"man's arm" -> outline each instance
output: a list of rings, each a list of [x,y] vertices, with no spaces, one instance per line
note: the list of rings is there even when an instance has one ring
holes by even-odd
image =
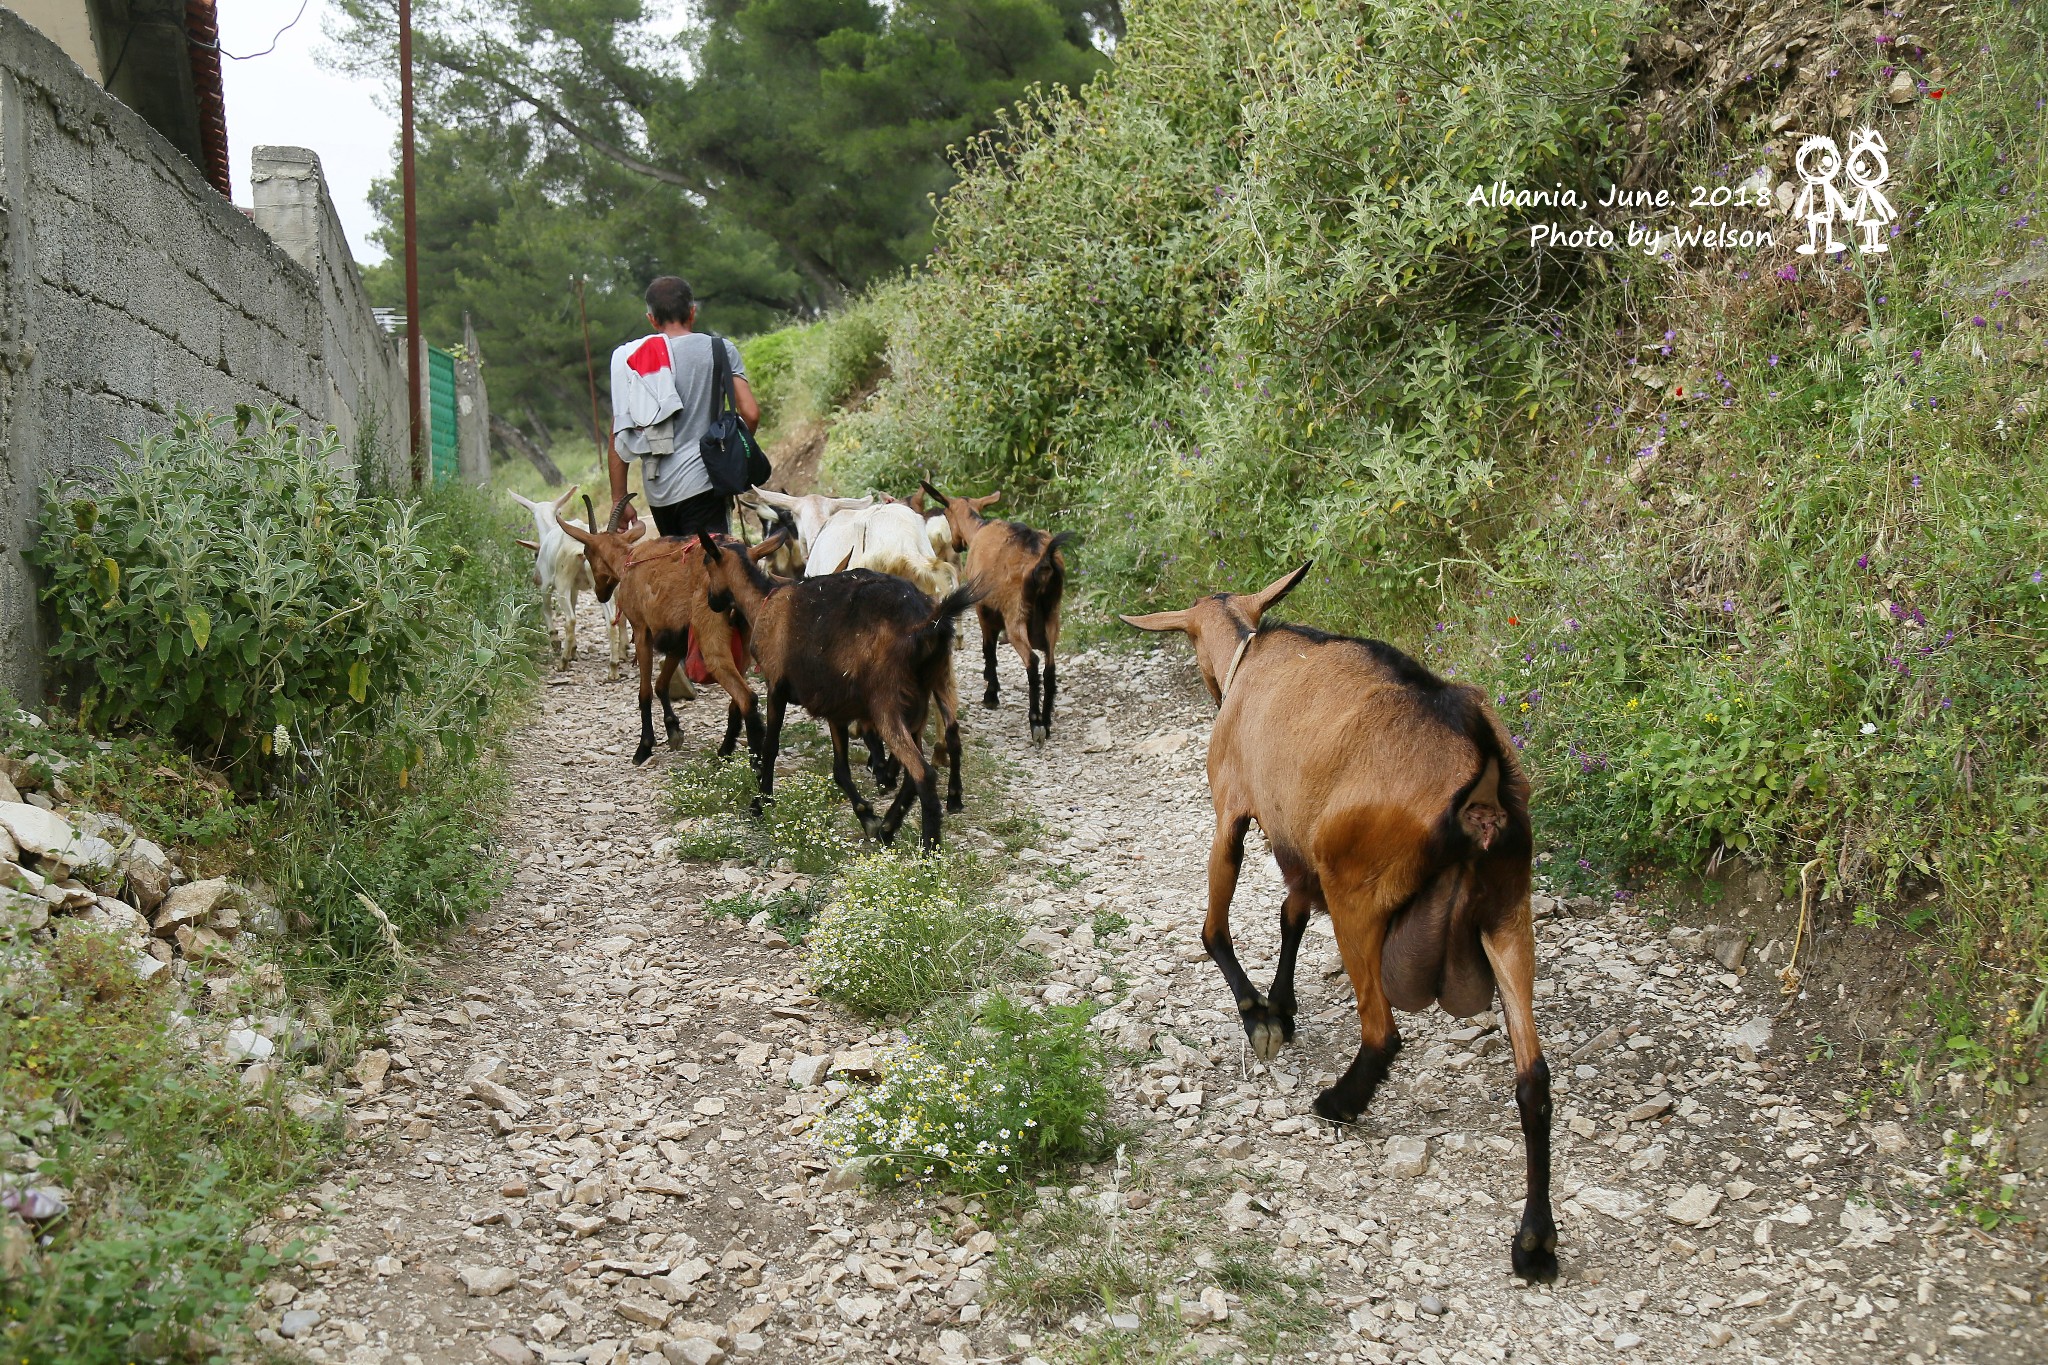
[[[615,441],[608,441],[608,469],[612,500],[612,506],[616,507],[627,492],[629,484],[629,472],[626,464],[617,452]],[[621,520],[621,529],[630,529],[639,522],[638,509],[628,503]],[[592,527],[593,532],[602,528]]]
[[[759,405],[748,382],[744,377],[735,375],[733,379],[734,401],[738,413],[751,432],[758,428],[760,417]]]

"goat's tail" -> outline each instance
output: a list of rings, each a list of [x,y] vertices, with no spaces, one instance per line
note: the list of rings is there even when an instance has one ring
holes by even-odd
[[[1027,579],[1024,595],[1027,613],[1027,635],[1033,648],[1042,652],[1050,648],[1046,627],[1052,615],[1059,607],[1064,591],[1064,569],[1058,553],[1065,546],[1079,543],[1080,535],[1072,531],[1062,531],[1051,536]]]
[[[915,667],[921,672],[934,661],[943,659],[951,648],[957,618],[983,597],[983,589],[976,584],[963,584],[938,601],[926,621],[910,634],[911,654]]]

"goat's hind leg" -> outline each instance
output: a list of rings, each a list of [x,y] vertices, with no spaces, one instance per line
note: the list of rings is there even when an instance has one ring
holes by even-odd
[[[860,792],[853,780],[848,752],[849,743],[846,725],[834,722],[828,725],[833,751],[832,777],[835,783],[847,797],[864,832],[872,836],[877,835],[878,823],[873,807]]]
[[[877,732],[869,728],[864,735],[868,756],[866,766],[875,782],[878,793],[885,792],[895,787],[900,779],[902,771]]]
[[[1559,1268],[1556,1254],[1557,1234],[1549,1199],[1552,1112],[1549,1072],[1533,1018],[1534,941],[1526,900],[1519,913],[1482,936],[1482,945],[1495,974],[1516,1065],[1516,1100],[1525,1143],[1526,1188],[1523,1218],[1510,1249],[1514,1272],[1526,1280],[1548,1282],[1556,1278]]]
[[[1288,1033],[1276,1017],[1270,1001],[1258,993],[1237,958],[1229,926],[1230,907],[1238,883],[1243,857],[1243,842],[1250,823],[1250,816],[1219,816],[1208,863],[1209,892],[1207,913],[1202,932],[1202,945],[1222,973],[1235,1002],[1252,1049],[1262,1061],[1270,1061],[1278,1052]]]
[[[938,846],[940,819],[935,770],[926,760],[917,736],[904,727],[892,726],[884,729],[884,737],[893,752],[899,754],[904,773],[903,784],[884,816],[877,836],[885,843],[891,842],[906,816],[911,800],[915,797],[921,808],[920,850],[929,851]]]
[[[1010,623],[1007,633],[1009,641],[1019,656],[1027,674],[1027,717],[1030,739],[1035,744],[1043,743],[1049,736],[1049,729],[1042,711],[1043,700],[1039,661],[1022,622]]]
[[[1002,617],[987,607],[978,607],[977,612],[981,630],[985,681],[986,685],[983,700],[984,707],[993,709],[999,706],[999,683],[997,663],[997,643],[1003,632]]]

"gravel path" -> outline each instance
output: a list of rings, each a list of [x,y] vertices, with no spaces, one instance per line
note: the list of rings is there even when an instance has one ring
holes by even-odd
[[[1122,1162],[1082,1170],[1067,1202],[1148,1256],[1180,1328],[1118,1352],[1123,1313],[1033,1319],[990,1290],[1005,1258],[1028,1280],[1038,1217],[984,1228],[975,1203],[920,1203],[847,1187],[801,1130],[887,1039],[807,994],[798,954],[772,933],[705,915],[706,897],[798,880],[748,867],[684,865],[667,850],[654,770],[631,770],[632,682],[605,685],[599,661],[581,659],[519,738],[517,807],[504,836],[517,868],[503,901],[432,963],[438,990],[403,1002],[345,1093],[354,1137],[345,1167],[293,1216],[320,1241],[303,1270],[268,1287],[267,1324],[310,1358],[358,1365],[557,1361],[628,1365],[734,1360],[1166,1358],[1459,1362],[1511,1360],[2039,1361],[2039,1268],[2017,1241],[1944,1222],[1936,1213],[1938,1143],[1883,1096],[1866,1116],[1855,1103],[1876,1081],[1847,1058],[1806,1057],[1807,1026],[1779,1012],[1776,972],[1730,961],[1741,936],[1653,932],[1627,904],[1540,902],[1538,1010],[1557,1084],[1556,1194],[1564,1276],[1555,1287],[1523,1288],[1506,1271],[1523,1169],[1507,1049],[1494,1020],[1401,1016],[1407,1047],[1361,1128],[1341,1134],[1306,1115],[1309,1100],[1350,1059],[1357,1027],[1325,919],[1303,946],[1300,1037],[1270,1073],[1246,1056],[1224,987],[1196,941],[1210,819],[1201,767],[1210,709],[1183,652],[1063,659],[1060,728],[1044,751],[1025,743],[1021,679],[1006,656],[1005,708],[964,717],[1047,828],[1042,850],[1022,855],[1000,893],[1023,908],[1054,971],[1032,987],[1054,1003],[1090,996],[1121,1061],[1112,1079],[1118,1120],[1134,1132]],[[1266,980],[1277,940],[1278,872],[1262,853],[1248,860],[1235,923],[1248,970]],[[1216,1272],[1216,1238],[1269,1253],[1287,1283],[1263,1289]],[[723,711],[702,700],[682,710],[689,743],[707,748]],[[1260,1336],[1277,1296],[1291,1300],[1291,1337]]]

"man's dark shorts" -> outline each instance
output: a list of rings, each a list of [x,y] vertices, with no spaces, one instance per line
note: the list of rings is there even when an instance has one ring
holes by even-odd
[[[651,507],[650,511],[658,531],[664,537],[694,538],[699,531],[721,534],[729,534],[730,499],[716,492],[708,492],[675,504]]]

